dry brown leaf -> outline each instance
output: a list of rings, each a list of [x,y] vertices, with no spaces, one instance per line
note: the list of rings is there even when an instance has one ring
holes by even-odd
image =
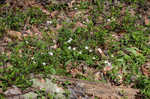
[[[74,18],[76,12],[74,11],[70,12],[68,12],[68,16],[72,18]]]
[[[76,26],[81,27],[86,27],[84,28],[88,27],[80,22],[78,22],[77,21]]]
[[[24,0],[25,7],[26,6],[30,6],[35,4],[36,3],[35,0]]]
[[[6,65],[8,67],[12,67],[13,65],[12,64],[8,62]]]
[[[4,53],[5,49],[5,48],[0,46],[0,53]]]
[[[0,94],[4,93],[3,92],[3,89],[1,87],[0,89]],[[2,81],[0,81],[0,85],[2,85]]]
[[[101,48],[98,48],[97,50],[99,54],[103,57],[105,57],[105,55],[103,51],[102,52]]]
[[[45,83],[45,81],[42,77],[40,80],[41,83]]]
[[[101,16],[99,16],[96,21],[96,23],[102,23],[103,21],[103,17]]]
[[[39,4],[35,4],[34,6],[40,8],[44,14],[45,13],[46,15],[50,15],[50,12],[43,7],[43,6]]]
[[[9,58],[12,52],[10,51],[9,50],[6,54]]]
[[[146,63],[141,66],[141,70],[143,74],[144,75],[148,77],[150,77],[150,62],[148,62]]]
[[[24,31],[27,33],[23,34],[24,37],[30,36],[33,36],[33,32],[32,34],[31,30]]]
[[[58,45],[56,44],[50,47],[53,49],[57,49],[58,47]]]
[[[113,28],[109,25],[104,26],[105,29],[111,30]]]
[[[126,7],[123,7],[122,10],[120,12],[121,15],[124,15],[126,10]],[[124,5],[125,6],[125,5]]]
[[[59,29],[63,28],[62,27],[62,25],[61,24],[57,24],[55,29],[55,27],[50,27],[51,32],[48,34],[52,33],[56,34],[55,33],[57,34]]]
[[[22,50],[20,48],[19,53],[19,57],[22,57]]]
[[[8,30],[7,33],[8,36],[13,39],[17,39],[21,40],[22,39],[22,35],[21,32],[10,30]]]
[[[101,80],[101,77],[100,72],[96,72],[94,75],[95,80]]]
[[[85,28],[88,27],[80,22],[77,22],[74,27],[73,30],[74,31],[79,27]]]
[[[63,27],[62,26],[61,24],[57,24],[56,26],[56,30],[58,30]]]
[[[74,77],[78,74],[79,74],[81,73],[77,70],[79,69],[74,68],[76,69],[72,69],[70,72],[73,77]]]
[[[3,91],[1,87],[0,90],[0,94],[3,94]]]
[[[72,0],[69,4],[68,2],[69,8],[72,8],[73,7],[73,3],[77,2],[75,1],[77,0]]]
[[[57,16],[59,12],[58,11],[54,11],[50,13],[50,16],[53,18]]]
[[[131,15],[131,16],[135,16],[136,12],[132,9],[129,10],[131,11],[129,11]]]
[[[39,30],[36,26],[32,26],[32,29],[34,33],[38,33],[41,34],[41,32]]]
[[[57,32],[56,28],[52,27],[50,27],[51,32],[53,33],[57,33]]]
[[[149,25],[150,23],[150,21],[147,16],[144,16],[145,24],[145,25]]]
[[[40,38],[42,38],[42,34],[36,26],[32,26],[32,29],[33,33],[36,33],[34,34]]]
[[[113,69],[112,68],[111,66],[105,66],[103,70],[104,72],[105,73]]]
[[[50,12],[43,8],[43,10],[41,7],[42,12],[46,14],[46,15],[50,15]]]
[[[12,42],[12,39],[6,36],[4,38],[4,42],[8,42],[6,43],[11,42]]]
[[[24,34],[23,35],[24,37],[31,36],[31,37],[35,35],[36,35],[41,38],[42,38],[42,34],[36,26],[32,26],[31,29],[30,31],[30,29],[26,30]]]

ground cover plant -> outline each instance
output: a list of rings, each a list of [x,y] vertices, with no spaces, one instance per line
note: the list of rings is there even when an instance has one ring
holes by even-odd
[[[35,6],[20,7],[20,5],[13,8],[8,3],[0,5],[0,33],[1,41],[7,43],[7,46],[1,46],[5,49],[0,51],[0,85],[2,90],[1,97],[3,97],[3,92],[7,90],[11,85],[15,85],[23,90],[31,86],[30,75],[31,73],[36,74],[44,74],[46,77],[48,74],[55,75],[60,75],[87,80],[94,81],[96,80],[109,82],[113,85],[121,85],[130,86],[134,88],[140,89],[139,96],[145,99],[150,99],[150,80],[149,76],[150,58],[150,18],[149,20],[150,14],[147,12],[150,11],[149,1],[145,0],[85,0],[79,0],[74,2],[60,1],[50,2],[43,0],[37,0]],[[93,72],[101,72],[100,76],[93,77]],[[90,69],[92,74],[87,71]]]

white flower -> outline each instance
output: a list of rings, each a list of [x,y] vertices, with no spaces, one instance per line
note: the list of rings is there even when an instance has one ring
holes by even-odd
[[[33,61],[34,64],[37,64],[35,63],[37,62]]]
[[[77,8],[73,8],[76,10],[77,10]]]
[[[88,46],[85,46],[85,49],[89,49]]]
[[[53,39],[53,43],[56,43],[58,41],[54,40]]]
[[[28,44],[30,42],[26,41],[24,41]]]
[[[106,20],[109,22],[112,20],[108,19]]]
[[[66,41],[69,43],[72,41],[70,40]]]
[[[108,64],[108,61],[106,59],[105,64]]]
[[[118,74],[118,76],[121,80],[122,79],[122,75],[120,74]]]
[[[84,24],[87,22],[83,21],[83,25]]]
[[[91,59],[95,60],[97,58],[94,57]]]
[[[82,54],[81,50],[79,53],[80,54]]]
[[[42,63],[45,67],[46,63],[45,62]]]
[[[115,21],[115,18],[113,17],[112,16],[111,20]]]
[[[112,57],[114,57],[113,53],[111,56]]]
[[[112,66],[110,62],[109,61],[108,66]]]
[[[107,65],[112,67],[112,64],[108,61],[106,59],[105,64],[107,64]]]
[[[89,52],[92,52],[94,50],[90,49]]]
[[[31,57],[32,61],[34,58],[35,57]]]
[[[52,24],[52,21],[47,21],[47,24]]]
[[[49,55],[52,56],[53,56],[53,53],[52,52],[48,52]]]
[[[42,55],[45,53],[41,52]]]
[[[73,49],[74,50],[76,50],[75,46]]]
[[[103,54],[103,50],[102,52],[101,48],[99,48],[97,49],[100,54]]]
[[[71,46],[69,46],[68,48],[70,51],[71,47]]]
[[[70,43],[73,39],[72,38],[68,38],[70,39],[66,42]]]
[[[48,27],[45,27],[45,30],[48,30]]]

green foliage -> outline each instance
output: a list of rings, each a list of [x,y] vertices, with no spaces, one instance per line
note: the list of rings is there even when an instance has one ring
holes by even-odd
[[[3,36],[6,29],[6,23],[5,23],[3,18],[1,16],[0,19],[0,24],[1,22],[0,27],[0,38]]]
[[[46,21],[47,17],[48,16],[44,13],[43,13],[41,9],[37,7],[32,7],[34,8],[29,8],[27,11],[27,16],[30,17],[29,23],[32,24],[40,24]]]
[[[14,10],[10,9],[7,13],[0,13],[0,37],[2,37],[2,36],[5,32],[7,30],[12,30],[21,31],[24,27],[28,18],[30,19],[29,22],[30,24],[34,24],[37,25],[42,23],[46,21],[47,17],[47,15],[40,10],[42,9],[36,8],[29,8],[31,9],[27,9],[26,11],[19,10],[21,9],[16,9],[14,13]]]

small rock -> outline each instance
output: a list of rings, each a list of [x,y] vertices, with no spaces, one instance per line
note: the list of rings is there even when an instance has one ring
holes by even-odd
[[[21,90],[15,86],[12,87],[14,88],[11,88],[4,92],[4,95],[8,96],[13,95],[20,95],[21,94]]]
[[[30,93],[27,93],[23,95],[19,96],[22,98],[20,99],[37,99],[38,94],[37,94],[33,92],[28,92]]]
[[[9,96],[11,97],[7,97],[6,99],[20,99],[20,96]]]
[[[57,84],[52,83],[52,81],[46,78],[45,81],[38,79],[34,78],[36,79],[32,79],[33,83],[33,86],[31,87],[42,89],[44,89],[47,93],[54,94],[56,93],[56,95],[55,99],[60,99],[58,98],[65,99],[65,96],[62,94],[66,92],[61,88],[56,85]]]

